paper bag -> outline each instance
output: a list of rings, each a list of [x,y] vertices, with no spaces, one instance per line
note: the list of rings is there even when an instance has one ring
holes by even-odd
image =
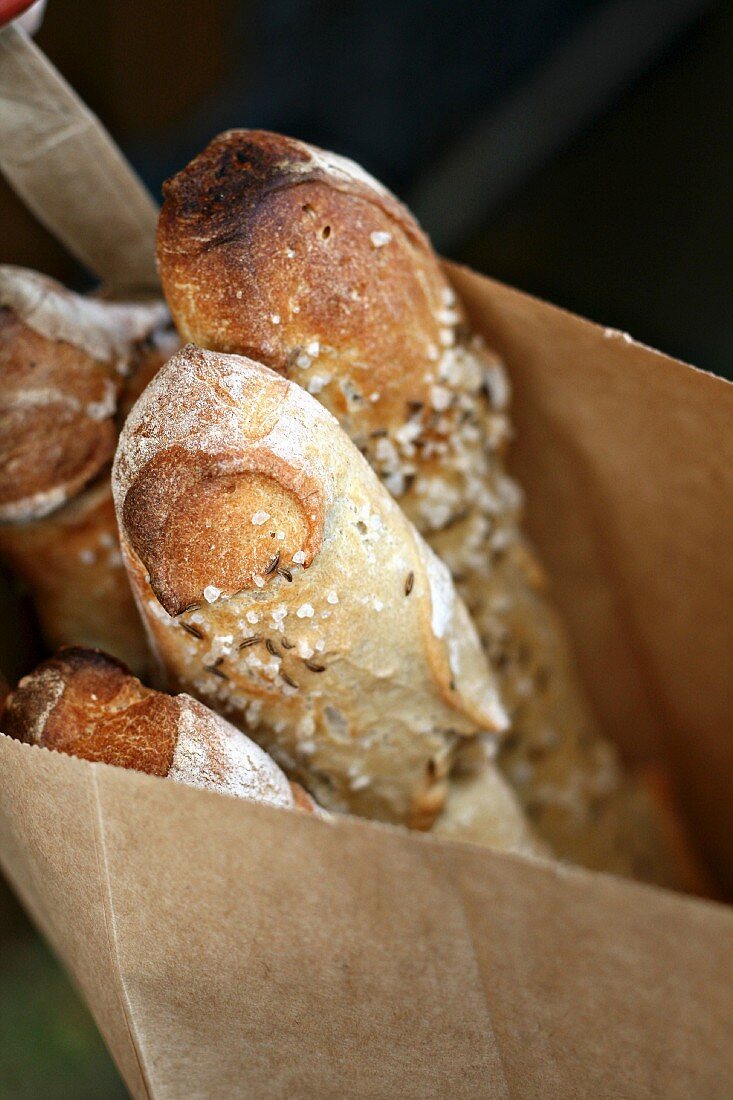
[[[733,1094],[733,911],[619,880],[346,819],[328,822],[62,756],[0,738],[0,859],[21,898],[81,988],[133,1096],[166,1100],[231,1098],[540,1097],[720,1097]],[[514,391],[514,466],[527,492],[527,516],[575,642],[584,678],[609,734],[636,760],[667,760],[697,837],[722,885],[733,885],[733,736],[733,637],[729,615],[733,599],[733,442],[733,386],[461,268],[449,269],[476,325],[506,358]]]

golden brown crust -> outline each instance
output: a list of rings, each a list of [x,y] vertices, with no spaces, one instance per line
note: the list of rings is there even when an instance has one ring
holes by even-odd
[[[181,341],[176,331],[171,327],[157,328],[139,347],[128,376],[125,381],[119,402],[118,425],[121,427],[135,402],[158,371],[181,346]]]
[[[338,355],[338,376],[328,386],[326,405],[345,423],[354,410],[362,432],[404,423],[408,402],[429,404],[428,356],[439,350],[445,281],[427,240],[406,208],[352,164],[289,138],[263,132],[239,130],[223,134],[166,185],[158,235],[158,263],[164,290],[181,334],[202,346],[249,355],[304,385],[328,375],[331,357]]]
[[[0,264],[0,551],[29,587],[47,641],[51,647],[73,643],[99,647],[124,659],[139,673],[147,665],[147,646],[122,564],[108,479],[119,423],[141,390],[179,343],[163,303],[115,303],[77,296],[52,280],[28,270]]]
[[[145,304],[106,303],[79,297],[52,280],[23,269],[0,265],[0,521],[20,521],[45,515],[72,498],[112,460],[116,438],[115,417],[126,375],[134,370],[156,331],[165,325],[166,311],[161,302]]]
[[[438,812],[444,797],[447,762],[457,738],[500,727],[505,718],[476,635],[444,568],[424,544],[333,417],[300,388],[253,361],[187,346],[160,371],[132,412],[121,435],[113,473],[113,485],[125,562],[151,642],[172,686],[188,690],[243,725],[327,807],[427,828]]]
[[[148,571],[153,590],[168,614],[176,615],[203,598],[204,589],[212,583],[229,594],[252,585],[254,576],[266,574],[276,552],[289,559],[301,548],[312,557],[320,541],[320,524],[310,516],[322,514],[321,491],[310,479],[270,455],[254,456],[249,462],[230,454],[197,454],[176,445],[149,460],[125,497],[123,520],[131,544]],[[260,530],[250,520],[267,503],[268,529],[285,534],[283,540],[262,539]]]
[[[87,488],[75,499],[48,515],[30,522],[0,525],[0,553],[12,569],[28,586],[45,639],[52,651],[62,645],[76,644],[101,649],[121,659],[138,675],[145,671],[149,657],[142,624],[134,602],[120,553],[116,521],[108,474],[106,470],[101,479]]]
[[[145,687],[121,663],[101,652],[77,647],[65,648],[22,680],[8,701],[3,730],[16,739],[94,762],[133,769],[197,787],[317,813],[319,807],[303,792],[296,792],[274,762],[245,735],[188,695],[172,697]]]
[[[168,776],[177,739],[178,710],[175,700],[145,687],[131,675],[122,663],[102,653],[77,647],[69,647],[41,665],[30,675],[24,678],[8,700],[5,715],[5,732],[11,737],[85,759],[133,769],[160,776]]]
[[[222,135],[169,185],[159,231],[159,264],[165,293],[182,331],[208,347],[246,353],[298,381],[334,413],[412,521],[449,568],[477,626],[499,681],[514,727],[498,759],[537,830],[563,859],[673,885],[683,880],[661,836],[647,791],[627,775],[590,712],[574,670],[563,628],[543,592],[543,572],[521,531],[521,490],[506,474],[502,457],[511,431],[507,413],[509,387],[501,365],[467,330],[464,313],[428,245],[409,214],[357,169],[298,142],[261,133],[236,131]]]
[[[157,390],[147,406],[145,429],[130,428],[120,463],[121,471],[135,459],[135,480],[126,487],[122,518],[126,536],[150,575],[150,585],[169,614],[175,615],[202,598],[205,586],[215,584],[228,594],[253,584],[254,576],[266,573],[276,551],[287,561],[300,549],[310,562],[320,543],[323,506],[322,493],[316,480],[302,469],[257,444],[272,431],[287,393],[287,384],[275,377],[265,393],[253,377],[245,380],[245,389],[228,392],[228,377],[217,373],[205,352],[190,345],[174,358],[200,383],[208,387],[231,416],[226,437],[221,437],[218,402],[197,402],[190,423],[171,437],[169,446],[160,445],[172,420],[166,392]],[[267,502],[269,540],[263,541],[251,519]],[[197,440],[214,438],[216,447],[188,446],[189,431]],[[146,448],[147,461],[136,461],[138,447]],[[171,387],[176,385],[176,371],[168,372]],[[179,386],[176,401],[185,400]]]
[[[10,310],[0,307],[0,519],[24,518],[25,514],[42,514],[76,493],[113,458],[116,434],[111,420],[97,416],[97,409],[107,409],[107,418],[113,411],[119,384],[111,379],[108,367],[68,343],[52,343],[28,327]]]

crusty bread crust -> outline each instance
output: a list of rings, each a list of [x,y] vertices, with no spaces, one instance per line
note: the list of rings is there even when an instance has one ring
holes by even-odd
[[[149,380],[180,344],[162,301],[141,304],[98,301],[73,294],[54,281],[24,269],[0,265],[0,552],[29,587],[46,641],[51,648],[72,643],[101,648],[125,660],[137,673],[145,670],[148,657],[144,634],[121,560],[108,476],[120,423]]]
[[[121,662],[97,651],[71,647],[61,651],[21,681],[7,702],[4,732],[20,740],[93,761],[98,761],[166,777],[171,767],[177,736],[177,707],[174,699],[145,687],[129,673]]]
[[[158,264],[165,292],[181,335],[204,347],[248,355],[305,385],[319,385],[329,372],[333,349],[338,349],[339,369],[328,386],[328,406],[349,430],[349,418],[356,413],[360,434],[404,423],[410,401],[430,406],[429,383],[425,366],[440,347],[445,280],[426,238],[405,207],[355,164],[292,139],[257,131],[230,131],[215,139],[191,164],[166,184],[158,234]]]
[[[44,637],[52,651],[62,645],[76,644],[103,650],[121,659],[138,675],[145,671],[149,658],[144,632],[132,595],[120,552],[109,474],[106,470],[101,478],[67,504],[44,517],[26,523],[0,524],[0,553],[13,571],[28,586]]]
[[[28,327],[7,308],[0,309],[0,520],[23,520],[47,514],[73,496],[113,458],[116,434],[112,420],[119,383],[111,379],[108,367],[68,344],[54,345]]]
[[[147,688],[118,661],[101,652],[77,647],[65,648],[22,680],[8,700],[3,722],[3,732],[22,741],[92,761],[136,770],[198,787],[318,813],[319,809],[305,792],[294,790],[276,764],[241,732],[188,695],[172,697]]]
[[[605,741],[578,682],[562,624],[544,594],[544,572],[520,530],[522,492],[506,473],[502,457],[511,431],[507,413],[509,387],[501,364],[467,330],[465,315],[426,240],[408,211],[356,166],[292,139],[256,131],[233,130],[219,136],[167,185],[158,236],[159,269],[166,296],[181,333],[207,347],[251,355],[307,388],[336,416],[421,533],[448,566],[478,628],[514,726],[498,758],[535,827],[561,858],[674,886],[687,880],[664,839],[658,812],[646,789],[625,774],[612,747]]]
[[[116,437],[114,419],[126,374],[133,372],[146,339],[167,320],[167,312],[163,303],[135,304],[108,303],[81,298],[54,281],[21,268],[0,265],[0,521],[20,521],[45,515],[73,497],[112,460]]]
[[[327,807],[428,828],[445,796],[445,776],[457,737],[500,727],[505,720],[476,634],[443,566],[427,548],[331,415],[300,389],[253,361],[186,347],[162,369],[133,410],[121,435],[112,478],[123,551],[135,594],[156,653],[174,686],[190,691],[254,731],[254,736]]]

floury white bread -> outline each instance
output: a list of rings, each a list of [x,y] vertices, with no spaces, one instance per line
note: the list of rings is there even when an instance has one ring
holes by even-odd
[[[112,478],[124,557],[153,648],[171,687],[187,690],[241,724],[327,807],[427,829],[443,807],[456,745],[463,739],[505,728],[506,718],[474,628],[445,568],[420,538],[331,414],[300,388],[253,361],[188,346],[161,371],[132,410],[120,439]],[[522,817],[510,795],[511,813]]]

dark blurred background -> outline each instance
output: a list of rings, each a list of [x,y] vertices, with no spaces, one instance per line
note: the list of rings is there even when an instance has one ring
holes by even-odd
[[[733,232],[730,180],[733,175],[733,0],[360,0],[198,0],[51,0],[37,41],[116,137],[157,197],[162,180],[186,163],[216,132],[236,125],[278,129],[354,157],[411,204],[442,253],[713,371],[733,378],[733,313],[729,301]],[[0,1097],[16,1100],[113,1100],[126,1094],[83,1007],[9,893],[0,882]],[[1,260],[38,268],[79,289],[89,285],[88,276],[55,244],[0,181]],[[13,652],[0,652],[0,662],[12,677],[24,670],[33,640],[15,638]]]

